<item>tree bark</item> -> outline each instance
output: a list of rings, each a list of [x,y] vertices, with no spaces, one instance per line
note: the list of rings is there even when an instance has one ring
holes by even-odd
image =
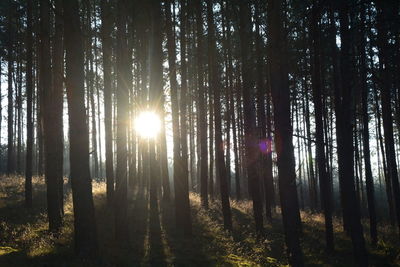
[[[257,233],[261,234],[263,230],[262,203],[261,200],[259,176],[257,169],[257,162],[260,156],[258,139],[258,135],[256,129],[256,116],[254,106],[252,102],[253,94],[253,84],[251,72],[253,68],[251,59],[252,55],[252,47],[251,16],[249,4],[249,1],[240,1],[240,42],[242,66],[242,82],[243,104],[244,126],[245,150],[245,164],[249,181],[249,192],[252,199],[253,206],[253,210]]]
[[[48,0],[40,2],[40,15],[41,41],[40,46],[41,58],[40,71],[42,83],[42,91],[43,119],[45,158],[45,173],[47,188],[47,208],[49,223],[49,228],[51,232],[59,232],[62,222],[61,203],[59,193],[59,184],[62,177],[63,155],[62,106],[62,90],[52,85],[53,74],[52,76],[50,45],[50,4]]]
[[[27,107],[27,132],[26,155],[25,185],[25,204],[28,208],[32,208],[32,170],[33,148],[33,113],[32,115],[33,101],[33,47],[32,13],[33,5],[32,4],[33,0],[27,0],[27,36],[26,45],[27,49],[26,78],[26,85]],[[2,116],[0,113],[0,117]],[[0,126],[1,129],[1,123]]]
[[[315,112],[316,134],[316,143],[317,159],[321,201],[322,207],[324,212],[325,224],[326,245],[328,251],[333,251],[334,247],[332,216],[332,194],[327,169],[324,140],[323,112],[322,97],[321,71],[320,56],[320,30],[318,25],[320,18],[320,2],[317,0],[313,0],[311,23],[311,38],[313,55],[312,72],[312,77],[313,95]]]
[[[206,93],[204,83],[204,78],[203,55],[204,52],[203,47],[203,19],[202,15],[203,11],[203,5],[201,0],[195,0],[195,7],[197,43],[197,62],[198,84],[198,105],[199,109],[198,118],[198,131],[200,142],[200,159],[199,157],[200,165],[200,193],[202,205],[204,208],[208,208],[208,160],[207,137],[207,124],[206,99]]]
[[[378,33],[379,62],[381,75],[381,94],[382,114],[384,133],[385,149],[388,173],[391,181],[394,203],[398,226],[400,231],[400,189],[398,175],[393,130],[393,121],[391,99],[392,99],[391,92],[389,58],[388,51],[390,51],[388,45],[388,30],[389,26],[387,22],[388,13],[391,7],[388,3],[384,3],[380,1],[376,1],[378,9],[377,23]]]
[[[360,28],[360,36],[361,40],[360,45],[360,73],[361,89],[362,111],[362,131],[363,145],[364,159],[365,169],[366,185],[368,208],[370,223],[370,232],[371,242],[374,247],[377,243],[377,223],[375,203],[375,194],[373,178],[371,166],[370,151],[369,123],[368,106],[368,87],[367,82],[366,55],[365,24],[365,5],[362,5],[361,9],[361,14],[360,21],[362,24]]]
[[[74,219],[74,231],[75,251],[78,256],[84,258],[96,258],[98,251],[97,234],[92,193],[92,189],[89,162],[89,136],[84,101],[84,61],[83,44],[79,13],[79,5],[77,0],[63,0],[63,14],[64,18],[68,18],[68,23],[65,24],[64,37],[64,41],[66,52],[66,85],[67,91],[70,137],[70,153],[71,183],[73,199]]]
[[[290,111],[288,74],[285,61],[286,57],[283,21],[283,0],[268,0],[267,14],[271,17],[269,21],[270,37],[270,53],[269,57],[270,61],[270,76],[275,126],[275,145],[277,156],[277,161],[279,176],[279,187],[282,213],[285,236],[289,260],[289,264],[296,266],[304,266],[303,255],[300,245],[300,240],[301,224],[297,194],[296,181],[294,151],[292,140],[292,126],[290,123]]]
[[[352,124],[354,109],[354,104],[351,73],[352,75],[350,45],[351,33],[349,29],[349,6],[347,1],[342,0],[339,7],[340,30],[341,44],[341,51],[340,55],[341,63],[340,73],[342,79],[342,83],[340,87],[336,88],[335,97],[339,104],[339,116],[337,119],[339,123],[339,127],[336,131],[340,131],[341,136],[338,140],[338,157],[342,159],[342,162],[339,161],[339,166],[342,170],[342,175],[338,176],[342,184],[341,190],[343,197],[344,216],[347,216],[349,230],[352,241],[354,254],[356,262],[361,266],[368,266],[368,255],[365,246],[365,242],[363,234],[363,228],[361,224],[361,219],[359,202],[356,194],[354,180],[354,172],[353,129]]]
[[[8,131],[7,156],[7,174],[9,175],[15,172],[15,166],[14,143],[14,131],[13,126],[14,112],[13,89],[13,85],[12,76],[14,69],[13,52],[13,46],[14,37],[13,30],[14,6],[13,1],[9,0],[9,13],[7,17],[7,33],[8,37],[7,44],[7,50],[8,72],[8,108],[7,127]]]
[[[117,88],[116,92],[117,102],[117,146],[116,150],[117,158],[116,177],[115,196],[115,233],[117,241],[124,247],[128,244],[128,226],[127,203],[127,138],[128,116],[128,106],[129,93],[127,81],[127,60],[126,56],[127,52],[127,15],[125,10],[126,0],[119,0],[117,4],[117,49],[116,53],[117,67]]]
[[[114,177],[113,148],[112,117],[112,99],[111,76],[111,68],[112,46],[112,40],[111,35],[113,18],[112,17],[110,0],[101,0],[101,18],[102,22],[101,31],[102,40],[103,62],[104,86],[104,117],[105,139],[106,173],[106,182],[107,200],[110,205],[114,192]]]
[[[207,13],[208,35],[208,44],[210,79],[210,92],[214,92],[214,106],[215,116],[214,120],[215,126],[215,141],[216,163],[216,168],[219,179],[220,191],[224,224],[224,228],[231,231],[232,229],[232,217],[229,199],[228,182],[226,173],[226,169],[224,157],[224,149],[222,137],[221,108],[221,95],[220,90],[221,84],[218,75],[218,65],[216,61],[217,53],[215,35],[215,27],[213,15],[213,7],[212,0],[207,0]]]

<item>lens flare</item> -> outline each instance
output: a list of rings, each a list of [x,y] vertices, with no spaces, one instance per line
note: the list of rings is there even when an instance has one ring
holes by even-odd
[[[150,111],[146,111],[141,113],[136,117],[135,124],[135,129],[136,131],[141,137],[146,138],[155,138],[159,132],[161,128],[161,122],[159,116],[155,113]]]

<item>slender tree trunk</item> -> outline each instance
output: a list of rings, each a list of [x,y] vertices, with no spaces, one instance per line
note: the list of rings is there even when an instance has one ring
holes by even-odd
[[[15,172],[15,167],[14,144],[14,131],[13,127],[14,109],[12,77],[14,67],[13,54],[14,53],[13,48],[13,39],[14,41],[13,26],[12,26],[14,15],[14,5],[11,0],[9,0],[9,13],[7,19],[7,33],[8,37],[7,48],[8,73],[8,119],[7,117],[8,125],[8,129],[7,160],[7,174],[9,175]]]
[[[62,215],[64,214],[63,204],[64,206],[64,194],[63,189],[64,181],[63,177],[64,149],[63,118],[64,90],[63,86],[64,76],[64,60],[63,37],[63,28],[62,5],[61,0],[55,0],[55,32],[53,46],[53,76],[54,98],[52,99],[54,107],[54,113],[57,114],[57,124],[52,126],[54,131],[57,131],[57,142],[56,147],[58,156],[57,157],[59,166],[58,173],[58,180],[59,208]]]
[[[342,141],[342,129],[341,104],[341,91],[339,81],[340,74],[340,70],[338,66],[338,57],[336,41],[337,32],[336,27],[336,23],[334,15],[335,9],[335,5],[331,2],[329,11],[330,25],[330,41],[331,47],[333,51],[332,55],[333,67],[333,77],[334,101],[334,105],[336,121],[336,141],[337,145],[338,165],[338,175],[340,194],[341,205],[342,209],[343,225],[344,230],[348,233],[350,228],[348,217],[348,210],[345,206],[346,201],[345,196],[344,179],[345,181],[343,170],[343,160],[344,160],[342,148],[343,148]]]
[[[360,30],[360,36],[361,40],[360,47],[360,73],[361,89],[362,111],[362,131],[363,145],[364,159],[365,169],[366,185],[368,208],[370,223],[370,232],[371,242],[374,247],[377,243],[377,223],[375,203],[375,194],[373,178],[371,165],[370,152],[369,122],[368,107],[368,88],[367,83],[366,54],[365,27],[365,8],[364,4],[361,8],[361,14],[360,21],[362,24]]]
[[[284,43],[283,12],[283,0],[269,0],[267,11],[269,18],[270,39],[270,76],[273,106],[274,107],[275,143],[279,176],[279,185],[281,205],[285,236],[289,259],[289,263],[294,266],[303,266],[303,254],[300,245],[300,239],[301,225],[298,200],[297,196],[295,167],[294,150],[292,142],[292,126],[290,123],[290,111],[289,94],[288,75],[283,58],[285,59]]]
[[[74,216],[74,232],[75,250],[78,256],[84,258],[95,258],[98,252],[97,235],[93,201],[89,162],[89,134],[86,122],[86,115],[84,101],[84,61],[83,44],[79,13],[79,5],[77,0],[63,0],[63,14],[64,18],[69,18],[65,25],[64,36],[64,40],[66,52],[66,82],[69,120],[71,184],[72,188]]]
[[[163,66],[162,40],[161,21],[162,14],[160,1],[156,0],[151,0],[150,5],[150,17],[151,21],[150,26],[150,73],[149,104],[150,109],[153,110],[162,116],[163,114]],[[158,211],[158,206],[157,187],[159,176],[156,170],[161,170],[160,160],[156,161],[156,144],[154,139],[149,139],[149,145],[150,189],[150,211]],[[159,143],[161,141],[162,136],[156,139]],[[163,151],[159,151],[159,159]]]
[[[49,228],[51,232],[59,232],[62,222],[61,206],[59,193],[59,183],[62,178],[63,150],[62,113],[62,91],[52,85],[52,75],[50,47],[50,4],[48,0],[40,2],[41,32],[41,41],[40,45],[41,55],[41,59],[40,69],[42,84],[42,103],[44,112],[43,115],[44,142],[45,148],[45,173],[47,188],[47,208],[49,223]]]
[[[188,182],[189,175],[188,168],[188,161],[187,157],[188,153],[187,135],[187,119],[188,121],[187,112],[187,98],[188,100],[187,91],[187,71],[186,52],[187,48],[186,39],[187,24],[186,5],[187,5],[186,0],[181,0],[180,23],[181,23],[180,32],[180,44],[181,52],[180,50],[181,66],[181,79],[180,102],[180,132],[181,136],[180,138],[182,155],[186,155],[185,156],[181,158],[182,168],[182,187],[185,191],[184,196],[188,195],[188,189],[189,191]]]
[[[390,51],[388,45],[388,28],[389,26],[387,22],[388,14],[391,7],[388,3],[384,3],[376,0],[376,2],[378,9],[377,25],[378,31],[379,65],[380,63],[381,81],[381,94],[382,114],[384,133],[386,158],[387,160],[387,166],[388,172],[392,185],[394,203],[398,226],[400,231],[400,188],[399,183],[395,149],[395,145],[393,133],[393,121],[391,99],[392,99],[391,92],[389,58],[388,51]]]
[[[213,96],[212,88],[213,87],[209,86],[208,95],[209,96],[208,101],[208,108],[209,112],[208,121],[209,128],[208,129],[208,134],[209,132],[208,138],[209,148],[208,146],[209,158],[209,172],[208,177],[209,175],[208,189],[210,197],[213,201],[214,197],[214,189],[215,185],[219,187],[220,181],[220,176],[219,178],[217,167],[216,170],[216,175],[214,180],[214,123],[214,108],[213,101],[214,103]],[[209,84],[211,83],[211,79],[209,76]],[[208,68],[210,68],[210,62]],[[217,162],[215,167],[218,165]]]
[[[203,5],[201,0],[195,0],[195,7],[197,38],[197,57],[198,79],[198,105],[199,109],[198,118],[198,131],[200,142],[200,192],[202,205],[204,208],[208,208],[208,162],[207,139],[207,125],[206,98],[204,82],[203,55],[204,52],[203,47],[203,19],[202,15],[203,11]]]
[[[25,184],[25,204],[28,208],[32,208],[32,169],[33,147],[33,117],[32,115],[33,101],[33,41],[32,18],[33,0],[27,0],[27,36],[26,45],[27,49],[26,80],[27,109],[27,132],[26,155]],[[1,121],[0,123],[0,130],[1,128]],[[2,115],[0,112],[0,118]]]
[[[232,230],[232,218],[229,199],[228,182],[226,173],[226,169],[224,157],[224,148],[222,139],[221,106],[221,95],[220,90],[221,84],[218,75],[218,65],[216,61],[217,53],[215,35],[215,27],[213,15],[213,5],[211,0],[207,0],[207,13],[208,35],[208,43],[210,70],[210,92],[214,91],[214,106],[215,116],[214,120],[215,124],[215,141],[216,163],[216,168],[219,179],[220,191],[224,224],[224,228],[228,230]]]
[[[102,22],[101,31],[102,40],[103,62],[104,86],[104,117],[105,139],[106,168],[106,180],[107,200],[110,205],[113,196],[114,190],[113,148],[113,144],[112,141],[113,137],[112,130],[112,99],[111,76],[111,68],[112,46],[111,32],[112,30],[112,13],[110,12],[111,6],[110,0],[101,0],[101,18]]]
[[[243,95],[244,122],[245,154],[245,164],[249,181],[249,189],[253,204],[253,210],[256,226],[256,230],[259,235],[263,232],[263,227],[262,206],[260,188],[259,175],[257,171],[257,162],[260,156],[258,140],[258,135],[256,129],[256,116],[253,104],[252,103],[252,92],[253,82],[251,79],[252,66],[251,57],[252,53],[251,40],[252,36],[251,27],[251,16],[249,4],[249,1],[240,1],[240,37],[242,68],[242,77],[243,83],[242,87]]]
[[[121,246],[126,246],[128,243],[128,226],[127,203],[127,137],[128,115],[128,100],[129,93],[127,81],[127,60],[126,56],[127,52],[127,16],[125,8],[126,2],[125,0],[119,0],[117,4],[117,76],[117,89],[116,93],[117,99],[117,159],[116,176],[115,199],[115,232],[117,241],[119,242]]]
[[[312,72],[312,77],[313,95],[315,112],[316,134],[316,143],[317,157],[318,171],[320,186],[320,190],[321,202],[324,213],[325,223],[326,245],[328,251],[333,251],[334,247],[333,235],[332,212],[332,194],[327,171],[324,141],[322,94],[320,52],[320,35],[319,37],[320,30],[318,25],[320,18],[320,3],[318,0],[314,0],[312,8],[311,29],[311,35],[313,55]]]
[[[344,214],[348,219],[350,234],[352,241],[355,260],[360,266],[368,266],[368,255],[365,246],[365,242],[363,234],[363,228],[361,224],[360,206],[356,194],[354,182],[354,159],[352,125],[354,106],[353,94],[351,77],[352,69],[350,47],[351,32],[349,29],[349,6],[347,1],[342,0],[339,7],[340,30],[341,42],[341,52],[340,56],[341,62],[341,71],[342,83],[340,88],[336,88],[335,97],[341,105],[338,106],[340,114],[338,118],[340,126],[337,131],[341,131],[341,137],[338,141],[338,157],[342,159],[342,162],[339,162],[339,168],[342,168],[342,176],[340,176],[342,187]]]
[[[178,96],[178,86],[176,74],[176,54],[175,39],[173,34],[171,12],[171,1],[169,0],[165,6],[166,22],[167,45],[168,51],[169,79],[170,79],[171,95],[172,122],[173,132],[173,165],[175,196],[175,204],[177,208],[182,204],[182,180],[188,177],[183,177],[182,168],[183,170],[180,137],[179,109]],[[169,200],[169,194],[166,198],[166,200]]]
[[[181,12],[180,10],[181,26],[180,28],[181,32],[180,37],[181,55],[181,75],[180,108],[180,113],[181,143],[182,155],[181,162],[182,166],[181,173],[182,171],[181,182],[182,196],[181,196],[183,208],[181,211],[175,211],[181,214],[176,213],[176,218],[182,217],[181,225],[184,227],[184,232],[188,235],[190,235],[192,231],[192,226],[190,210],[189,191],[189,181],[188,160],[186,155],[188,155],[187,132],[187,102],[188,98],[187,93],[188,90],[187,85],[187,72],[186,49],[187,13],[187,0],[181,0]],[[190,159],[192,162],[193,155],[193,151],[191,148]],[[191,177],[193,176],[193,172],[191,169]],[[194,165],[190,164],[191,168]]]

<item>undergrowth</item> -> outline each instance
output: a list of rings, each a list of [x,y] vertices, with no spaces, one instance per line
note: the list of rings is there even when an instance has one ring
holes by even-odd
[[[44,179],[40,177],[33,177],[33,206],[30,210],[24,207],[24,182],[23,177],[14,176],[10,177],[2,176],[0,180],[0,266],[172,266],[287,266],[283,231],[279,209],[275,212],[273,222],[266,223],[264,235],[256,237],[254,230],[254,221],[252,215],[252,206],[250,201],[231,201],[233,224],[233,229],[231,233],[224,230],[220,205],[219,201],[211,201],[208,211],[202,208],[199,196],[194,193],[190,193],[193,230],[193,238],[183,237],[175,226],[173,203],[160,203],[159,210],[149,211],[148,196],[145,190],[135,190],[129,193],[129,218],[130,244],[129,248],[120,249],[114,238],[114,220],[112,207],[106,203],[105,186],[104,182],[93,182],[93,190],[99,239],[99,258],[93,262],[81,261],[74,256],[73,243],[73,210],[70,190],[65,185],[65,201],[63,226],[60,235],[54,236],[47,231],[46,194]],[[351,242],[343,231],[341,222],[338,218],[334,218],[335,244],[335,252],[331,254],[326,253],[324,247],[324,222],[323,215],[302,211],[303,232],[302,245],[307,266],[354,266],[353,262]],[[400,266],[400,253],[398,235],[391,226],[380,224],[380,240],[376,248],[369,247],[371,266]],[[365,234],[369,230],[365,220]],[[370,243],[366,234],[368,244]]]

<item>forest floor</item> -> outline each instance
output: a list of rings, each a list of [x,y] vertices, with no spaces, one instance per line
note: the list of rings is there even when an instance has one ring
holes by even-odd
[[[283,231],[279,214],[275,214],[274,222],[266,225],[265,238],[261,240],[255,237],[250,201],[232,201],[233,224],[234,228],[232,235],[224,231],[222,225],[222,216],[218,202],[212,202],[210,209],[206,211],[200,207],[200,200],[197,194],[191,194],[191,205],[193,228],[193,238],[189,239],[179,235],[175,228],[173,204],[161,203],[159,212],[149,212],[148,194],[141,192],[134,193],[129,203],[130,239],[130,248],[119,249],[114,239],[113,230],[114,219],[111,207],[106,205],[105,184],[95,182],[93,188],[99,241],[100,257],[94,262],[82,262],[73,255],[73,219],[71,193],[66,195],[64,224],[61,234],[56,237],[47,233],[46,210],[46,193],[43,178],[34,177],[33,209],[27,210],[24,206],[24,177],[14,177],[0,177],[0,266],[163,266],[285,266],[286,262]],[[353,266],[351,242],[343,232],[339,220],[335,219],[335,241],[336,249],[333,254],[327,254],[324,250],[324,228],[322,215],[302,212],[303,230],[302,245],[307,266]],[[388,226],[380,226],[380,239],[377,249],[369,248],[371,266],[400,266],[400,248],[397,234]]]

